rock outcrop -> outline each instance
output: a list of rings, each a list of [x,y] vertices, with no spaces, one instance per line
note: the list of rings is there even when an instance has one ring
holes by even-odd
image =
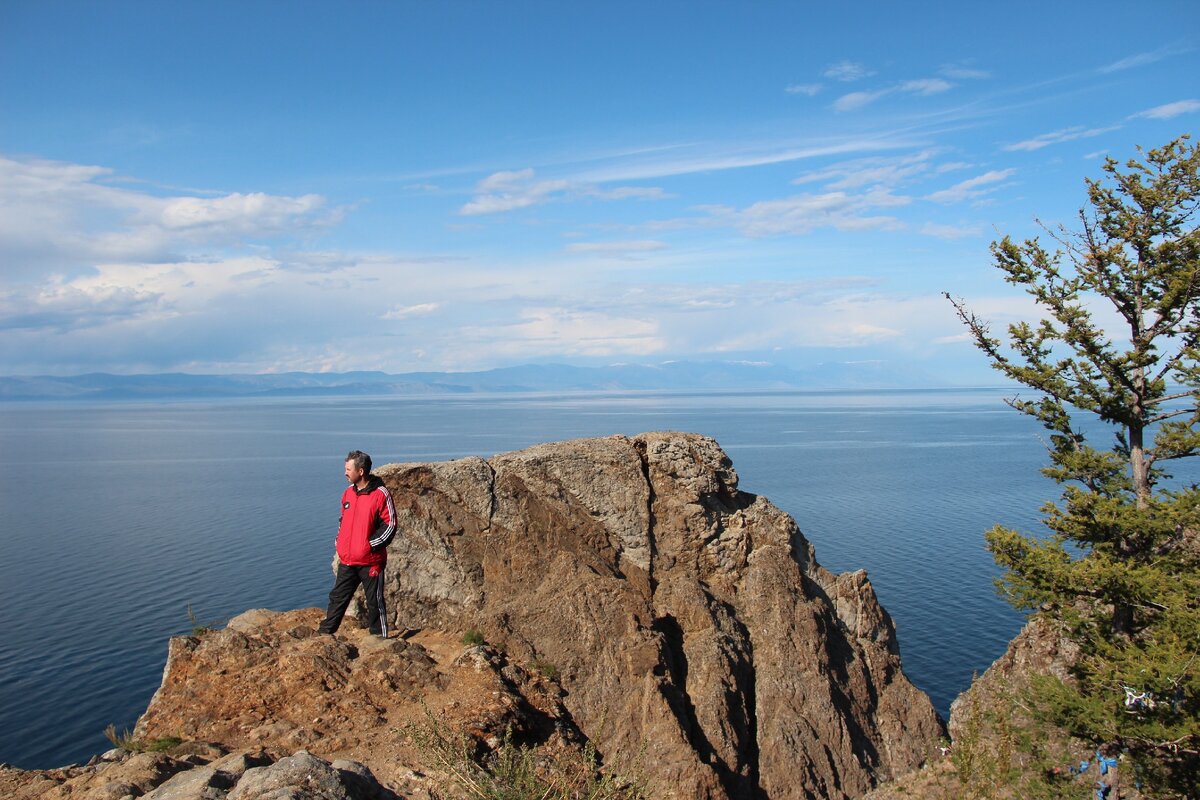
[[[134,730],[133,739],[145,743],[173,736],[188,741],[215,742],[227,749],[267,748],[284,753],[302,749],[327,758],[365,763],[379,780],[405,797],[425,797],[436,783],[419,776],[431,755],[414,742],[414,735],[439,730],[462,733],[485,749],[498,747],[508,734],[524,742],[549,742],[552,748],[573,748],[584,741],[561,702],[562,689],[544,676],[513,663],[491,645],[463,645],[461,636],[425,631],[409,639],[381,639],[349,623],[334,637],[316,633],[324,610],[314,608],[285,612],[251,610],[235,618],[222,630],[172,639],[162,684]]]
[[[1041,616],[1033,616],[1009,644],[1004,654],[999,658],[952,703],[949,731],[953,739],[960,740],[969,728],[975,728],[974,733],[987,740],[994,734],[981,711],[1001,706],[1007,710],[1012,698],[1021,696],[1027,690],[1031,677],[1039,675],[1051,675],[1065,682],[1072,682],[1071,669],[1079,659],[1079,647],[1057,629],[1052,622]]]
[[[1010,643],[1006,651],[952,703],[949,727],[951,738],[941,758],[933,760],[921,770],[906,775],[869,793],[863,800],[895,800],[918,797],[928,800],[956,800],[963,797],[992,797],[1001,800],[1041,796],[1047,790],[1046,775],[1057,767],[1063,774],[1056,779],[1059,792],[1075,791],[1081,797],[1102,778],[1111,786],[1116,786],[1119,770],[1102,775],[1093,757],[1096,748],[1071,738],[1067,732],[1034,719],[1028,694],[1034,677],[1049,675],[1070,683],[1072,666],[1079,660],[1079,649],[1049,618],[1035,614]],[[1083,761],[1093,761],[1092,769],[1078,776],[1069,769]],[[1127,784],[1118,795],[1130,799],[1142,796]]]
[[[402,535],[393,543],[387,575],[388,604],[397,627],[479,630],[519,658],[555,665],[565,692],[563,702],[574,723],[615,764],[645,748],[659,794],[688,798],[849,798],[861,795],[878,782],[913,769],[925,761],[943,730],[930,701],[903,676],[894,627],[863,572],[834,575],[823,569],[792,519],[766,500],[740,490],[733,465],[714,440],[689,433],[652,433],[547,444],[519,452],[440,463],[390,465],[377,471],[394,496]]]
[[[480,748],[500,748],[506,734],[551,750],[593,745],[609,770],[643,774],[652,798],[853,798],[920,765],[934,752],[943,728],[928,698],[904,678],[894,626],[862,571],[836,575],[822,568],[792,519],[761,497],[739,490],[737,474],[715,440],[692,434],[650,433],[554,443],[483,459],[389,465],[376,470],[395,499],[400,531],[391,548],[385,586],[392,628],[418,630],[411,638],[381,640],[347,623],[335,638],[315,634],[322,611],[248,612],[207,636],[173,638],[162,684],[134,732],[142,742],[172,735],[242,753],[257,748],[360,762],[391,791],[420,798],[438,770],[416,743],[413,731],[428,722],[446,731],[465,731]],[[487,645],[464,646],[460,637],[467,630],[480,631]]]

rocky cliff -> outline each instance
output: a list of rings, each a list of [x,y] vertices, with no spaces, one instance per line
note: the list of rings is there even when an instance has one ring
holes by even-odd
[[[485,459],[387,466],[377,470],[395,499],[400,529],[385,573],[391,626],[420,630],[411,639],[380,641],[348,627],[335,638],[313,634],[321,612],[250,613],[207,637],[174,639],[162,686],[138,725],[138,737],[174,736],[220,743],[227,749],[260,746],[360,761],[392,789],[412,788],[422,769],[407,726],[424,714],[493,748],[508,728],[527,741],[570,747],[589,740],[611,768],[643,771],[655,798],[853,798],[927,760],[943,730],[930,701],[904,677],[894,628],[863,572],[835,575],[822,568],[792,519],[764,499],[739,490],[736,472],[716,441],[692,434],[652,433],[549,444]],[[470,628],[481,632],[488,645],[463,649],[458,637]]]
[[[918,797],[928,800],[956,800],[963,797],[985,797],[1003,800],[1048,796],[1075,797],[1092,796],[1101,779],[1113,790],[1111,796],[1134,800],[1143,796],[1132,785],[1130,774],[1122,785],[1122,771],[1133,772],[1123,757],[1120,767],[1102,772],[1094,756],[1095,746],[1072,738],[1067,732],[1035,717],[1029,692],[1036,677],[1051,676],[1068,683],[1074,680],[1070,672],[1081,656],[1079,649],[1052,620],[1040,614],[1031,618],[999,658],[952,703],[949,730],[951,739],[943,757],[869,793],[863,800],[896,800]],[[1091,765],[1079,775],[1071,769],[1086,761]]]

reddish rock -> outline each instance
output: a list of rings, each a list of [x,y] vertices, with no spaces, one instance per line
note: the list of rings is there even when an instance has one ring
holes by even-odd
[[[862,572],[838,576],[823,569],[792,519],[764,499],[739,490],[736,472],[715,440],[691,434],[651,433],[547,444],[514,453],[433,464],[393,464],[378,470],[396,502],[401,531],[391,549],[386,586],[395,626],[449,629],[477,628],[521,659],[548,662],[558,669],[570,718],[617,765],[645,747],[656,790],[667,797],[856,797],[877,783],[920,766],[943,730],[929,700],[903,676],[894,628]]]

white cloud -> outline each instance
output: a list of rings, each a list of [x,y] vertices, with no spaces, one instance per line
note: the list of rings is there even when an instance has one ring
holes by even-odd
[[[113,173],[106,168],[40,160],[0,159],[0,263],[6,264],[7,278],[78,270],[106,261],[165,261],[181,259],[188,252],[330,225],[340,219],[341,209],[326,210],[324,198],[314,194],[292,197],[253,193],[234,193],[216,197],[182,196],[163,197],[112,185]]]
[[[522,358],[553,356],[588,356],[647,355],[665,351],[666,342],[659,336],[659,325],[654,319],[643,319],[561,307],[531,307],[519,311],[519,321],[496,327],[481,327],[469,326],[459,329],[458,335],[474,346],[485,346],[495,357]]]
[[[1131,115],[1129,118],[1171,119],[1182,114],[1200,111],[1200,101],[1193,99],[1188,99],[1162,105]]]
[[[553,180],[539,181],[534,180],[535,172],[531,167],[520,171],[501,171],[486,177],[477,184],[475,198],[460,209],[460,214],[469,215],[497,213],[530,206],[544,201],[555,193],[561,193],[570,187],[570,182],[563,180]]]
[[[840,112],[854,111],[889,95],[899,93],[920,96],[929,96],[947,91],[954,87],[952,83],[940,78],[928,78],[905,81],[893,86],[871,91],[859,91],[846,94],[838,98],[833,104],[834,110]]]
[[[664,199],[669,196],[660,187],[616,187],[612,189],[603,189],[594,186],[576,185],[577,191],[581,196],[609,200],[632,199]]]
[[[948,188],[930,194],[925,199],[942,203],[954,203],[976,199],[996,190],[999,184],[1015,173],[1015,168],[1002,170],[994,170],[960,182]]]
[[[874,72],[861,63],[844,60],[827,67],[821,74],[827,79],[845,82],[853,82],[875,74]]]
[[[792,94],[799,94],[807,96],[814,96],[822,90],[822,85],[818,83],[809,83],[807,84],[793,84],[785,87],[785,92]]]
[[[851,348],[908,343],[915,346],[958,331],[958,324],[948,303],[934,295],[909,296],[868,293],[850,290],[830,293],[786,292],[774,302],[764,302],[755,306],[753,315],[731,313],[723,315],[724,325],[717,328],[718,335],[707,348],[710,352],[732,352],[805,347]]]
[[[398,320],[416,316],[422,316],[434,313],[440,308],[440,304],[436,303],[424,303],[408,306],[397,306],[393,308],[381,315],[381,319],[390,320]]]
[[[244,195],[236,193],[216,198],[185,197],[168,199],[156,211],[154,222],[173,231],[204,228],[212,229],[221,228],[246,233],[260,235],[285,229],[295,220],[324,206],[324,199],[314,193],[298,197],[273,196],[259,192]]]
[[[821,139],[797,142],[770,142],[745,145],[698,145],[678,148],[665,157],[658,154],[648,160],[629,160],[618,165],[594,169],[577,175],[577,180],[594,183],[655,178],[755,167],[851,153],[888,151],[913,147],[913,142],[905,135],[843,137],[835,140]],[[680,154],[690,150],[695,154]]]
[[[937,337],[932,340],[933,344],[940,345],[949,344],[974,343],[974,336],[968,332],[961,333]]]
[[[955,85],[941,78],[932,78],[907,81],[899,85],[899,91],[917,94],[923,96],[935,94],[947,91]]]
[[[1117,129],[1121,126],[1112,126],[1097,128],[1085,128],[1081,126],[1076,126],[1044,134],[1019,142],[1004,146],[1004,151],[1034,151],[1054,144],[1094,137]]]
[[[980,235],[983,231],[982,225],[975,225],[957,226],[934,223],[930,222],[923,225],[920,230],[921,234],[944,239],[954,239],[975,237]]]
[[[889,93],[886,89],[872,92],[862,91],[849,93],[840,97],[833,103],[833,107],[836,111],[841,112],[856,110],[872,103]]]
[[[891,194],[888,189],[878,188],[856,195],[840,192],[798,195],[777,200],[761,201],[741,210],[720,206],[711,207],[707,209],[714,220],[731,225],[748,237],[761,237],[786,234],[797,235],[808,233],[819,228],[830,227],[841,230],[892,229],[903,227],[899,220],[891,216],[870,214],[873,209],[901,206],[911,202],[910,198]]]
[[[900,331],[894,328],[890,328],[868,323],[863,323],[859,322],[847,326],[847,331],[851,336],[860,341],[869,339],[890,338],[894,338],[900,335]]]
[[[243,256],[223,260],[144,264],[103,264],[96,267],[93,273],[73,279],[68,285],[91,295],[102,296],[117,290],[131,290],[141,294],[157,295],[166,303],[176,307],[199,309],[221,295],[245,292],[255,286],[274,281],[281,276],[278,261],[261,257]]]
[[[122,287],[106,287],[98,291],[87,291],[58,281],[36,288],[0,292],[0,330],[62,331],[83,330],[151,313],[159,307],[160,295]]]
[[[140,264],[101,264],[86,274],[70,279],[55,277],[31,286],[9,288],[0,297],[0,328],[61,330],[87,328],[207,313],[211,306],[230,296],[252,293],[274,282],[278,275],[278,264],[271,260],[252,256],[219,261]]]
[[[1141,53],[1126,57],[1100,68],[1100,73],[1110,73],[1146,65],[1177,55],[1188,52],[1190,48],[1175,46],[1166,46],[1153,51]]]
[[[896,157],[870,157],[840,162],[820,170],[804,174],[792,180],[793,185],[817,182],[826,182],[829,189],[855,189],[870,185],[896,186],[931,169],[932,151],[923,151],[915,154]]]
[[[667,195],[658,187],[617,187],[606,189],[589,182],[561,179],[537,180],[534,168],[527,168],[519,171],[501,171],[484,178],[475,186],[475,197],[461,208],[459,213],[466,216],[500,213],[554,201],[559,201],[577,197],[588,197],[606,200],[635,199],[661,199]]]
[[[633,241],[579,242],[570,244],[565,248],[568,252],[585,253],[606,253],[625,254],[663,250],[668,247],[664,242],[653,240],[637,240]]]
[[[966,80],[970,80],[985,79],[990,77],[990,73],[986,71],[973,68],[966,66],[951,64],[946,64],[938,70],[939,74],[951,79]]]

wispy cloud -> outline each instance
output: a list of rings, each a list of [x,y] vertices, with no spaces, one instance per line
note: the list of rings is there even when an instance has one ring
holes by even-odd
[[[828,66],[821,72],[822,76],[828,79],[844,82],[854,82],[876,74],[862,63],[844,60]]]
[[[626,255],[636,253],[641,253],[664,250],[669,246],[665,242],[654,240],[635,240],[631,241],[583,242],[571,243],[565,248],[567,252],[584,253],[619,254]]]
[[[948,225],[929,222],[923,225],[920,229],[921,234],[938,238],[951,240],[963,238],[969,238],[979,236],[983,231],[983,227],[979,225]]]
[[[615,164],[589,169],[574,176],[577,181],[598,184],[618,181],[641,180],[746,168],[855,153],[888,151],[912,147],[916,139],[908,134],[899,133],[874,136],[859,136],[796,142],[726,143],[695,145],[644,159],[623,160]]]
[[[799,94],[807,96],[814,96],[820,92],[823,88],[820,83],[808,83],[806,84],[792,84],[785,87],[785,92],[792,94]]]
[[[928,150],[914,154],[897,157],[871,157],[839,162],[820,170],[807,173],[796,178],[791,182],[797,185],[818,182],[826,182],[829,189],[854,189],[873,185],[896,186],[931,170],[933,152]]]
[[[837,292],[787,291],[787,285],[730,287],[726,296],[737,299],[739,307],[749,304],[745,295],[771,289],[771,295],[753,303],[754,314],[737,313],[738,307],[728,313],[715,312],[725,324],[716,329],[720,335],[705,348],[711,352],[741,352],[786,347],[813,347],[854,348],[902,340],[929,340],[953,328],[955,322],[947,304],[930,295],[911,297],[878,294],[846,288]]]
[[[548,353],[561,356],[587,356],[648,355],[664,352],[667,343],[661,336],[659,323],[651,318],[639,318],[565,307],[529,307],[519,311],[519,321],[493,326],[464,326],[456,334],[468,343],[476,343],[487,348],[491,356],[509,359],[524,359],[544,356]]]
[[[929,96],[947,91],[954,87],[954,84],[941,78],[925,78],[905,81],[892,86],[876,90],[852,92],[841,96],[833,104],[834,111],[847,112],[862,108],[884,97],[894,94],[909,94],[919,96]]]
[[[422,316],[431,314],[435,312],[440,308],[440,304],[436,303],[423,303],[409,306],[396,306],[381,315],[381,319],[390,320],[399,320],[417,316]]]
[[[951,79],[960,80],[977,80],[990,78],[991,76],[989,72],[963,65],[955,64],[948,64],[942,66],[938,71],[939,74]]]
[[[466,216],[500,213],[554,201],[560,201],[576,197],[588,197],[605,200],[638,199],[658,199],[666,196],[660,187],[622,187],[606,188],[586,182],[564,179],[537,180],[534,168],[527,168],[522,170],[497,172],[481,180],[475,187],[475,197],[459,209],[461,214]]]
[[[1093,128],[1087,128],[1080,126],[1071,127],[1044,134],[1026,140],[1003,146],[1004,151],[1034,151],[1051,145],[1098,136],[1111,131],[1119,129],[1118,125]]]
[[[925,199],[941,203],[955,203],[967,200],[975,200],[998,189],[1003,182],[1015,173],[1015,169],[1011,169],[989,171],[978,176],[960,182],[948,188],[927,195]]]
[[[1173,56],[1189,52],[1192,48],[1175,45],[1169,45],[1157,49],[1153,51],[1145,52],[1126,57],[1099,68],[1100,73],[1109,73],[1121,71],[1154,63]]]
[[[921,96],[925,96],[944,92],[952,88],[953,84],[941,78],[930,78],[907,81],[901,84],[897,89],[902,92],[913,93]]]
[[[833,102],[834,111],[845,112],[856,110],[872,103],[890,93],[889,89],[869,92],[865,91],[853,92],[843,95]]]
[[[1133,114],[1129,118],[1171,119],[1182,114],[1200,111],[1200,101],[1192,98],[1162,105]]]
[[[753,238],[780,235],[802,235],[820,228],[833,228],[839,230],[897,229],[903,225],[893,216],[872,214],[877,209],[903,206],[911,203],[911,198],[895,195],[885,188],[877,188],[858,195],[842,192],[799,195],[781,199],[758,202],[740,210],[722,206],[706,207],[713,221],[733,226],[745,235]]]
[[[597,186],[581,185],[576,184],[575,188],[580,196],[609,200],[632,199],[659,200],[669,196],[661,187],[617,187],[610,189],[604,189]]]
[[[937,166],[935,171],[940,174],[948,172],[971,168],[974,165],[968,162],[947,162]]]
[[[470,215],[498,213],[531,206],[544,201],[554,195],[563,193],[572,185],[567,180],[535,180],[535,171],[531,168],[518,171],[500,171],[485,178],[476,185],[476,196],[459,210],[461,214]]]

